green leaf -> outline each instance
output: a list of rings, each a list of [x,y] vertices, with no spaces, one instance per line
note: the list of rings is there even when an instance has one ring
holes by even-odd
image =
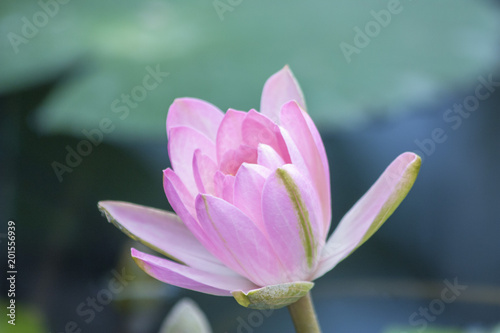
[[[42,314],[35,307],[16,301],[12,307],[9,299],[1,299],[0,305],[4,312],[2,320],[0,322],[0,332],[32,333],[41,333],[49,331],[45,325],[45,323]]]
[[[301,298],[305,296],[314,285],[313,282],[297,282],[268,286],[258,289],[252,290],[247,293],[240,291],[232,291],[233,296],[239,304],[245,307],[256,309],[278,309],[289,305],[297,301]]]

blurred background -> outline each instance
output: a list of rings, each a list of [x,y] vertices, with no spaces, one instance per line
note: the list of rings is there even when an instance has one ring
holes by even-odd
[[[333,227],[397,155],[404,151],[416,151],[424,160],[418,180],[403,204],[372,239],[315,284],[312,293],[324,332],[440,332],[498,332],[500,320],[500,130],[500,2],[455,0],[427,1],[396,0],[356,1],[282,1],[210,0],[201,1],[59,0],[24,1],[4,0],[0,1],[0,237],[2,277],[7,270],[7,221],[16,222],[16,326],[8,325],[5,313],[0,323],[0,332],[90,332],[157,333],[162,321],[177,300],[187,296],[195,300],[208,317],[214,332],[294,332],[286,308],[265,313],[240,307],[232,298],[216,297],[183,290],[155,281],[137,268],[128,254],[131,246],[139,246],[102,218],[95,203],[105,199],[128,201],[171,210],[162,189],[162,170],[169,166],[165,125],[167,110],[175,97],[189,96],[204,99],[225,110],[258,108],[264,80],[287,64],[292,68],[305,94],[309,112],[320,129],[331,165]],[[8,284],[3,276],[0,303],[6,313]],[[119,276],[121,289],[109,287]],[[442,298],[451,292],[456,297],[448,303]]]

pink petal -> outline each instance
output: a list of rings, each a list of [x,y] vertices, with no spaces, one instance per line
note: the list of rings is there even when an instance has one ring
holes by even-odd
[[[234,259],[226,249],[220,246],[218,239],[212,239],[210,235],[199,222],[196,217],[195,202],[193,198],[179,178],[171,169],[164,170],[164,186],[167,197],[172,207],[187,227],[204,247],[217,258],[224,263],[232,262]]]
[[[283,270],[272,249],[267,239],[249,218],[234,206],[219,198],[208,195],[199,195],[196,200],[196,208],[199,219],[211,240],[218,243],[221,252],[225,250],[233,259],[229,261],[222,260],[224,264],[247,278],[256,284],[260,286],[276,284],[283,282]]]
[[[214,194],[214,176],[217,170],[217,166],[215,162],[209,157],[205,155],[199,149],[195,151],[193,159],[193,168],[194,178],[199,192],[201,193]]]
[[[258,149],[258,157],[257,161],[259,165],[263,166],[270,170],[274,170],[284,165],[285,161],[281,157],[273,148],[265,144],[259,144]]]
[[[240,168],[235,178],[234,189],[234,205],[250,218],[260,231],[266,235],[262,214],[262,189],[267,178],[271,172],[270,170],[262,166],[254,164],[248,164],[244,163]]]
[[[215,195],[216,196],[230,203],[233,203],[234,184],[235,178],[233,175],[226,175],[219,171],[215,173],[214,179]]]
[[[257,148],[259,144],[265,144],[271,146],[286,162],[290,161],[286,145],[280,133],[278,125],[265,116],[259,113],[254,110],[250,110],[246,116],[242,124],[242,130],[243,142],[247,145],[251,147]]]
[[[241,145],[236,149],[228,150],[222,157],[220,160],[219,167],[220,171],[226,174],[235,175],[239,168],[242,163],[257,163],[257,149],[246,145]]]
[[[289,278],[292,281],[309,280],[310,272],[314,270],[319,256],[319,251],[323,246],[321,209],[318,203],[317,194],[307,178],[302,176],[295,166],[287,164],[269,176],[263,189],[262,200],[262,207],[264,223],[273,247],[277,255],[291,274]]]
[[[169,202],[173,209],[181,219],[186,226],[204,247],[217,257],[215,247],[208,237],[196,218],[195,201],[193,196],[189,192],[175,172],[169,168],[164,171],[164,189]]]
[[[230,291],[241,288],[247,290],[256,288],[255,285],[243,277],[236,275],[233,276],[202,271],[192,267],[186,266],[164,259],[141,252],[133,248],[131,253],[138,266],[151,276],[163,282],[183,288],[210,294],[222,296],[231,296]]]
[[[194,152],[199,149],[202,153],[213,160],[216,158],[215,147],[214,143],[209,138],[193,129],[186,127],[175,127],[170,130],[170,138],[168,142],[168,147],[169,155],[173,170],[179,177],[193,196],[198,193],[193,171],[193,162]]]
[[[302,114],[313,137],[315,144],[320,155],[326,179],[327,184],[330,184],[330,174],[328,160],[323,142],[320,135],[318,130],[311,118],[307,113],[303,112]],[[329,215],[328,220],[332,219]],[[330,195],[330,190],[329,193]]]
[[[203,134],[215,142],[217,131],[224,115],[217,107],[205,101],[193,98],[180,98],[175,100],[169,109],[167,116],[167,134],[170,138],[170,130],[175,127],[189,127]]]
[[[281,113],[281,124],[288,132],[302,155],[307,167],[314,186],[317,191],[323,212],[324,221],[323,222],[324,234],[328,233],[331,221],[331,209],[330,188],[328,167],[325,168],[325,162],[328,166],[324,149],[320,153],[316,140],[321,140],[319,136],[315,139],[309,128],[308,124],[305,118],[306,113],[300,109],[299,105],[295,102],[289,102],[283,106]]]
[[[280,127],[280,131],[283,138],[287,146],[291,162],[299,171],[302,175],[309,178],[312,183],[312,178],[309,171],[308,167],[299,149],[286,129]]]
[[[239,146],[243,143],[241,128],[242,123],[246,115],[245,112],[229,109],[225,115],[219,127],[217,134],[216,142],[217,152],[217,161],[219,166],[223,157],[228,151],[233,150],[237,150]]]
[[[305,101],[300,86],[288,66],[285,66],[284,68],[270,77],[266,82],[263,89],[261,100],[261,106],[260,111],[276,123],[279,123],[281,109],[284,104],[290,101],[295,101],[306,111]]]
[[[399,156],[391,163],[380,177],[355,205],[348,212],[343,218],[328,241],[323,251],[321,260],[314,278],[318,278],[330,270],[339,262],[345,258],[374,234],[394,211],[406,196],[413,184],[417,176],[421,163],[421,158],[413,153],[404,153]]]
[[[231,272],[221,262],[207,251],[186,227],[177,215],[166,211],[129,203],[116,201],[101,201],[98,208],[105,213],[109,221],[116,225],[119,229],[132,238],[161,253],[172,259],[207,272]]]

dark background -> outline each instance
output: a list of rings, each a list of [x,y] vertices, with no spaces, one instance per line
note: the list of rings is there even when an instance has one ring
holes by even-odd
[[[499,86],[455,127],[446,118],[447,110],[472,98],[483,79],[499,82],[500,7],[493,1],[401,1],[400,12],[348,61],[340,49],[342,41],[355,46],[355,27],[363,28],[382,10],[387,9],[389,1],[354,2],[244,1],[222,2],[232,8],[219,15],[212,1],[107,1],[72,1],[52,7],[46,23],[16,48],[11,44],[12,33],[23,37],[24,17],[33,23],[33,16],[44,9],[37,2],[5,1],[0,4],[0,186],[1,252],[6,254],[7,220],[16,221],[16,286],[17,326],[8,326],[4,314],[0,326],[2,332],[62,332],[72,320],[84,332],[157,332],[169,309],[183,296],[193,298],[208,317],[214,332],[290,332],[294,330],[286,309],[263,313],[240,307],[233,299],[200,294],[159,283],[138,269],[129,256],[129,248],[137,245],[99,215],[96,204],[100,199],[122,200],[171,210],[162,188],[161,171],[169,166],[165,128],[167,109],[175,97],[191,96],[208,100],[225,110],[229,107],[244,110],[259,107],[260,93],[266,78],[289,63],[304,91],[310,114],[320,129],[331,165],[333,227],[395,157],[405,151],[419,151],[424,161],[418,179],[408,197],[375,236],[335,269],[317,281],[312,293],[324,332],[421,332],[490,332],[500,321],[500,178],[497,173],[500,160]],[[66,164],[67,149],[76,149],[85,137],[81,131],[97,129],[102,118],[109,118],[115,127],[59,180],[53,168],[54,162]],[[148,68],[158,67],[169,75],[122,119],[111,107],[114,100],[140,86]],[[76,313],[80,305],[108,288],[115,273],[125,270],[133,279],[91,318]],[[454,281],[467,287],[433,319],[411,324],[412,315],[426,308]],[[2,277],[1,303],[7,305],[7,285]],[[446,135],[432,141],[433,132],[440,128]]]

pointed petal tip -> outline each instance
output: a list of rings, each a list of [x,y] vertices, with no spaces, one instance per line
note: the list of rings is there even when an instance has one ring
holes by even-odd
[[[145,272],[149,274],[148,272],[148,268],[146,262],[141,259],[141,254],[143,253],[134,248],[131,248],[131,256],[134,261],[139,268]]]
[[[381,176],[389,183],[387,185],[391,188],[398,184],[411,187],[415,181],[418,174],[421,166],[422,160],[420,156],[412,152],[406,152],[401,154],[389,165]]]
[[[117,225],[116,221],[113,217],[109,211],[112,207],[113,205],[122,204],[125,202],[117,201],[105,200],[103,201],[99,201],[97,205],[99,211],[101,212],[102,216],[106,217],[107,221],[114,224],[120,229],[122,228],[119,224]]]
[[[132,247],[131,250],[131,254],[133,257],[137,257],[141,255],[140,254],[141,252],[136,249]]]
[[[283,68],[268,78],[264,86],[261,98],[261,103],[260,112],[268,117],[277,123],[279,120],[279,113],[283,104],[294,99],[306,111],[306,105],[303,93],[294,75],[287,64]]]

